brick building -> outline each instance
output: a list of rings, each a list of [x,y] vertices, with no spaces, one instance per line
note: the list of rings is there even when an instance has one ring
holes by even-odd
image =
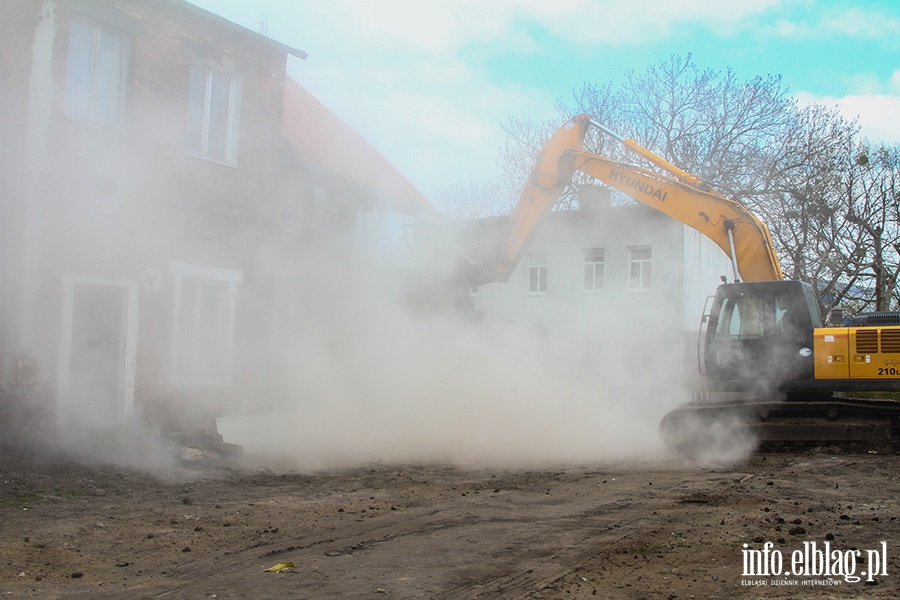
[[[361,207],[391,215],[431,209],[407,182],[403,194],[385,194],[379,181],[354,180],[314,162],[315,152],[300,152],[302,132],[287,129],[284,110],[298,110],[285,93],[287,57],[306,55],[180,0],[13,0],[0,4],[0,228],[0,427],[7,441],[31,441],[58,432],[81,437],[128,430],[135,423],[180,430],[202,429],[241,386],[279,368],[280,345],[289,344],[291,298],[299,292],[293,270],[315,223],[309,209],[318,203],[346,215],[351,230]],[[362,163],[384,160],[366,144]],[[397,190],[398,172],[387,169]]]

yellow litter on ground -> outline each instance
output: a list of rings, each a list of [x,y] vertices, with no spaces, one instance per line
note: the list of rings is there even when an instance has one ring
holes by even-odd
[[[295,568],[295,562],[283,562],[275,565],[264,570],[264,572],[275,572],[277,573],[287,571]]]

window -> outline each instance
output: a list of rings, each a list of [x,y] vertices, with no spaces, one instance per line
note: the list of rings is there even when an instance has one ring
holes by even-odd
[[[595,249],[586,250],[584,254],[584,291],[602,290],[604,283],[604,248],[593,248]]]
[[[175,291],[172,364],[173,380],[177,383],[204,383],[209,384],[226,383],[230,381],[233,349],[236,284],[242,281],[241,271],[198,266],[173,261],[170,270],[175,278]]]
[[[232,73],[222,69],[216,69],[195,65],[191,69],[188,114],[188,150],[215,159],[230,163],[236,163],[237,151],[241,79]]]
[[[528,292],[535,294],[545,293],[547,290],[547,277],[548,273],[547,266],[547,252],[536,252],[528,254]]]
[[[116,32],[85,21],[75,19],[71,22],[66,77],[65,112],[69,115],[111,128],[118,128],[121,124],[124,100],[124,87],[127,41],[124,36]]]
[[[740,297],[735,299],[726,298],[722,305],[718,318],[717,329],[717,334],[721,337],[736,339],[761,339],[764,333],[765,300],[757,297]]]
[[[652,275],[652,250],[650,246],[629,247],[630,275],[630,289],[647,290],[651,289]]]
[[[775,330],[779,333],[784,333],[789,330],[791,321],[790,317],[786,318],[785,317],[789,311],[790,305],[791,304],[789,296],[782,294],[778,294],[774,296],[775,308]]]

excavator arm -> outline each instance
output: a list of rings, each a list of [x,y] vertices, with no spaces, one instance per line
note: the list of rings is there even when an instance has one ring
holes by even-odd
[[[571,119],[551,136],[542,149],[512,214],[509,232],[493,273],[484,273],[482,278],[497,281],[506,281],[520,260],[541,221],[557,201],[574,176],[579,171],[699,231],[721,247],[732,259],[735,281],[770,281],[784,279],[767,226],[744,206],[709,189],[699,178],[684,171],[629,139],[619,137],[583,113]],[[584,150],[584,139],[590,126],[618,139],[629,152],[651,162],[658,170],[653,170],[617,161]]]

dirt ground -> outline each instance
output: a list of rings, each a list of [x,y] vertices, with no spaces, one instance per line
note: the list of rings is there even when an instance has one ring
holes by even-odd
[[[900,455],[804,448],[790,452],[762,453],[732,467],[673,460],[641,460],[532,471],[473,471],[434,465],[385,466],[310,475],[222,467],[184,468],[166,476],[107,466],[84,466],[60,458],[40,461],[5,453],[0,459],[0,598],[480,598],[581,598],[900,597]],[[746,564],[751,555],[775,569],[782,558],[780,576],[761,576]],[[824,575],[822,564],[801,558],[805,548],[830,557],[831,578]],[[878,571],[873,581],[851,579],[867,569]],[[288,561],[295,566],[281,573],[264,570]]]

